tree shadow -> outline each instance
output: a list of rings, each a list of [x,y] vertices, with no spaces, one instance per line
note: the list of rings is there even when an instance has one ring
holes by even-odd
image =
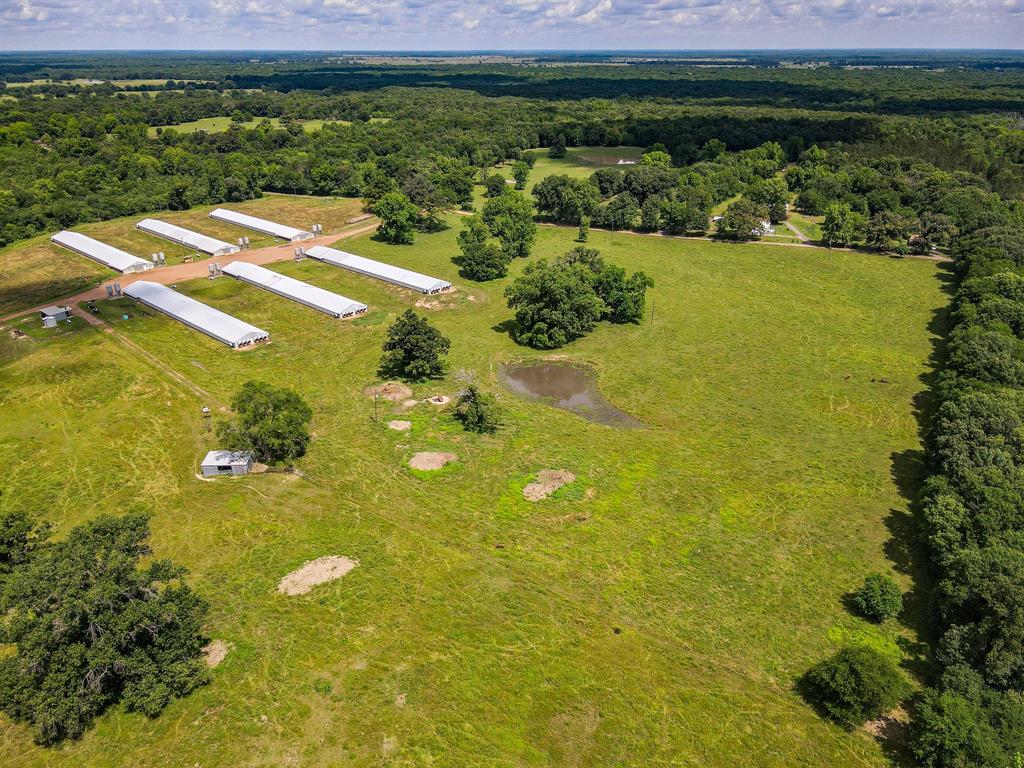
[[[933,672],[931,651],[939,635],[935,612],[935,585],[927,550],[927,541],[921,523],[922,487],[930,472],[927,450],[931,422],[938,405],[937,385],[946,359],[946,337],[950,324],[950,302],[935,310],[927,326],[932,346],[925,372],[919,377],[925,387],[913,397],[911,403],[920,441],[924,447],[895,452],[890,457],[890,472],[899,494],[906,502],[905,508],[892,508],[884,521],[890,537],[883,546],[885,554],[899,573],[909,576],[912,582],[911,589],[904,594],[904,606],[900,619],[903,625],[913,630],[920,642],[902,638],[898,642],[906,657],[904,667],[918,679],[925,679]],[[943,293],[951,300],[955,289],[952,266],[940,263],[938,273]]]
[[[513,334],[518,327],[518,325],[514,318],[509,318],[495,325],[490,329],[498,333],[507,335],[514,340]]]

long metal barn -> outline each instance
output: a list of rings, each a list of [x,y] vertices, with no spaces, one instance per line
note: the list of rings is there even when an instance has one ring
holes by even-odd
[[[162,285],[154,282],[140,280],[130,284],[124,290],[125,295],[223,343],[233,348],[243,347],[269,338],[269,333]]]
[[[211,218],[253,230],[264,234],[294,242],[306,240],[313,237],[312,232],[303,230],[246,214],[219,208],[208,214]]]
[[[137,223],[136,228],[142,231],[215,256],[225,255],[238,252],[239,247],[212,237],[164,222],[160,220],[147,218]]]
[[[451,283],[419,273],[335,249],[322,246],[313,246],[306,251],[306,255],[329,264],[426,294],[434,294],[450,289]]]
[[[50,238],[52,242],[119,272],[126,273],[137,273],[152,269],[153,264],[107,244],[76,232],[64,230],[55,234]]]
[[[258,265],[235,261],[223,268],[223,273],[338,318],[347,317],[365,312],[367,305],[296,279],[275,272]]]

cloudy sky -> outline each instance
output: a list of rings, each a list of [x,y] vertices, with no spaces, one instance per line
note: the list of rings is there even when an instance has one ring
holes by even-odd
[[[1024,48],[1024,0],[678,0],[0,0],[0,50],[117,48],[140,49],[298,49],[341,50],[650,49],[916,47]]]

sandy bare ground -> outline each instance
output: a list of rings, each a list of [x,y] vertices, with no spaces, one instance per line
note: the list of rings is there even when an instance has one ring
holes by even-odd
[[[405,401],[410,398],[412,391],[409,387],[398,382],[389,381],[382,384],[369,387],[363,391],[365,394],[371,397],[375,395],[383,399],[393,402]]]
[[[458,458],[455,454],[446,452],[418,452],[412,456],[409,462],[409,466],[414,469],[426,471],[431,471],[440,469],[449,463],[454,461]]]
[[[442,395],[436,395],[426,399],[426,403],[427,402],[434,405],[442,406],[448,403],[451,399],[446,396]]]
[[[225,659],[232,647],[230,644],[222,640],[216,639],[208,644],[203,650],[204,659],[209,668],[215,668]]]
[[[546,498],[563,486],[574,481],[576,477],[573,473],[563,470],[543,470],[538,473],[536,482],[526,485],[523,490],[523,495],[528,501],[535,502]]]
[[[302,567],[288,574],[280,580],[277,591],[290,596],[307,594],[313,587],[342,578],[360,564],[358,560],[333,555],[319,558],[315,560],[306,562]]]
[[[397,431],[407,431],[411,429],[412,424],[410,421],[402,420],[393,420],[388,422],[388,428]]]
[[[169,285],[209,276],[208,265],[215,262],[224,265],[232,261],[240,261],[261,265],[294,259],[295,244],[288,243],[269,247],[244,251],[226,256],[205,258],[192,262],[157,268],[140,273],[118,275],[107,280],[103,284],[78,294],[49,301],[34,309],[26,309],[4,317],[0,320],[6,321],[36,311],[57,301],[73,307],[81,302],[106,298],[106,285],[119,282],[123,288],[138,280],[143,280]],[[330,245],[339,239],[353,237],[375,230],[379,223],[374,221],[357,226],[347,227],[336,233],[319,236],[302,242],[306,248],[316,245]],[[73,312],[91,322],[96,320],[87,312]]]

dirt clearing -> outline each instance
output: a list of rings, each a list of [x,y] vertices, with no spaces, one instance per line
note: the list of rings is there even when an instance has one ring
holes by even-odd
[[[366,395],[373,397],[375,395],[392,402],[398,402],[407,400],[411,397],[412,391],[409,387],[398,382],[386,382],[379,385],[369,387],[364,391]]]
[[[437,470],[443,467],[447,464],[456,460],[457,456],[453,453],[441,452],[418,452],[412,456],[409,462],[409,466],[414,469],[428,471]]]
[[[222,640],[213,640],[203,649],[203,653],[206,663],[209,668],[215,668],[225,659],[232,646],[228,643]]]
[[[360,564],[355,560],[342,556],[325,556],[306,563],[300,568],[288,574],[280,580],[278,587],[278,592],[288,595],[300,595],[308,593],[315,586],[342,578]]]
[[[563,470],[543,470],[538,473],[536,482],[526,485],[523,490],[523,495],[528,501],[535,502],[546,498],[563,486],[574,481],[576,477],[573,473]]]
[[[397,431],[407,431],[411,429],[412,424],[410,421],[402,420],[393,420],[388,422],[388,428]]]

